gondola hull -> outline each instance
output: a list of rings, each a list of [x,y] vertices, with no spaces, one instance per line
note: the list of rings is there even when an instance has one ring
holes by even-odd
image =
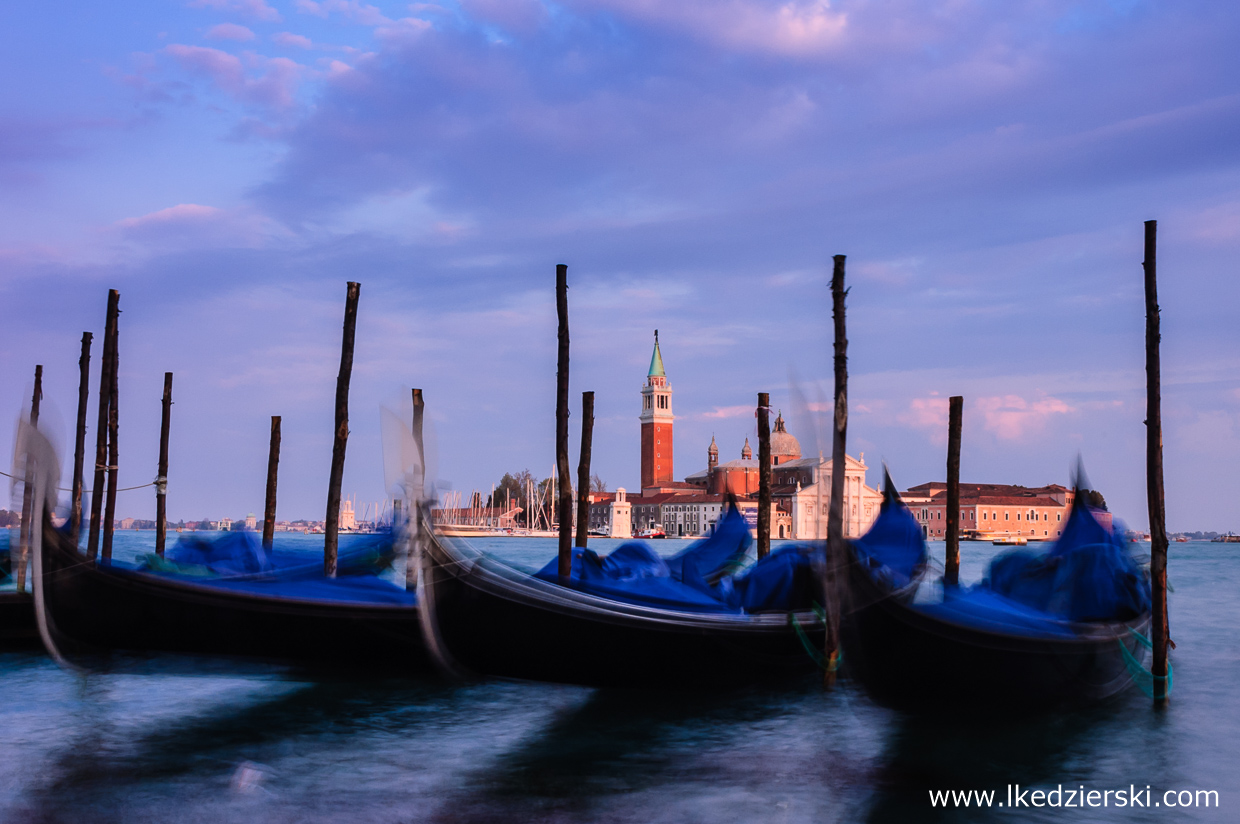
[[[170,654],[275,664],[313,670],[421,670],[428,666],[417,607],[274,598],[226,590],[151,573],[103,566],[86,559],[50,523],[45,526],[41,550],[43,607],[48,641],[58,656],[90,665],[105,664],[109,653]]]
[[[432,538],[423,551],[421,603],[428,625],[433,624],[432,648],[447,669],[491,676],[605,687],[644,688],[726,688],[755,683],[781,683],[816,672],[818,666],[807,649],[822,650],[825,631],[813,613],[746,615],[689,613],[617,602],[543,581],[477,553],[465,554]],[[803,642],[791,621],[798,620],[805,637]]]
[[[914,608],[908,601],[887,597],[850,551],[848,581],[852,605],[844,617],[841,630],[846,672],[861,683],[876,703],[911,712],[944,710],[1023,712],[1091,704],[1115,696],[1132,682],[1120,644],[1139,660],[1142,652],[1132,631],[1145,631],[1149,616],[1127,623],[1080,625],[1077,638],[1030,637],[983,630],[938,619]]]
[[[40,646],[40,642],[37,630],[32,596],[26,593],[6,592],[0,594],[0,651],[11,649],[20,649]]]

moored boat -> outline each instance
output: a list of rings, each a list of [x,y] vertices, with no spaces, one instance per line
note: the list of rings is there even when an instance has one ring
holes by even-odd
[[[785,682],[818,669],[812,653],[823,648],[824,629],[808,597],[792,608],[751,610],[725,602],[718,580],[721,567],[735,561],[735,553],[719,552],[730,531],[718,528],[715,535],[665,562],[671,570],[657,568],[659,560],[649,549],[631,543],[602,559],[587,550],[574,549],[574,576],[564,583],[552,575],[527,573],[461,544],[430,536],[422,553],[419,599],[431,651],[444,668],[456,672],[595,686],[649,688],[723,688],[759,682]],[[794,568],[791,549],[771,564]],[[744,539],[749,540],[748,528],[739,513],[734,513]],[[625,569],[610,579],[605,573],[607,564]],[[713,552],[706,566],[697,565]]]
[[[1125,553],[1123,540],[1099,525],[1084,504],[1076,504],[1061,539],[1044,555],[1022,551],[996,559],[984,584],[966,589],[945,585],[942,598],[920,601],[893,597],[891,566],[900,572],[899,559],[887,564],[887,551],[880,542],[859,540],[850,547],[847,578],[852,606],[842,625],[845,666],[878,703],[909,711],[941,711],[946,708],[1024,712],[1052,707],[1082,705],[1106,699],[1128,687],[1140,672],[1144,633],[1150,621],[1148,586]],[[921,538],[915,519],[901,505],[885,503],[880,518],[892,532],[906,534],[900,552],[907,557],[908,541]],[[921,565],[926,561],[924,542],[919,551]]]
[[[363,668],[414,670],[427,666],[415,594],[372,575],[347,575],[326,579],[320,562],[234,574],[180,574],[174,569],[154,570],[116,561],[91,560],[81,554],[65,532],[54,527],[47,513],[54,507],[57,463],[51,447],[39,432],[25,428],[22,434],[40,469],[35,511],[44,513],[42,530],[34,530],[32,543],[34,614],[43,644],[57,661],[83,667],[112,666],[112,653],[161,654],[279,664],[314,670]]]

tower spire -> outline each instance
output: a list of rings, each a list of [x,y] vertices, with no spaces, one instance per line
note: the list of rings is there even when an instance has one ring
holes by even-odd
[[[658,340],[658,330],[654,330],[654,348],[648,373],[648,377],[666,377],[665,371]]]

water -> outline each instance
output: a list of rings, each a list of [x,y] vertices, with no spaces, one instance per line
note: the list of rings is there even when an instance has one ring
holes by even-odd
[[[434,680],[297,682],[257,676],[70,675],[38,654],[0,654],[0,820],[51,822],[578,822],[1093,821],[1240,820],[1240,643],[1240,553],[1234,544],[1187,543],[1170,547],[1170,603],[1176,692],[1160,713],[1135,689],[1102,708],[998,724],[959,717],[928,722],[877,708],[847,682],[828,694],[811,680],[777,691],[750,691],[713,696],[624,692],[505,682],[453,685]],[[1218,790],[1220,809],[942,809],[930,807],[929,790],[996,790],[1003,801],[1008,783],[1053,790],[1056,785],[1098,791],[1151,785],[1152,801],[1166,790]],[[483,545],[526,569],[540,566],[554,554],[554,540],[496,538]],[[964,544],[962,580],[976,579],[994,549],[987,545]],[[150,549],[152,533],[117,533],[118,557]],[[316,536],[277,536],[287,545],[314,551]],[[655,542],[664,553],[684,544]]]

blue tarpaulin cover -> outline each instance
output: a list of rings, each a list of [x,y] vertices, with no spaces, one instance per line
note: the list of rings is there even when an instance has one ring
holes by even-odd
[[[1087,507],[1079,504],[1073,507],[1062,535],[1048,552],[1010,551],[995,558],[980,586],[1022,604],[1066,620],[1076,622],[1129,620],[1146,613],[1152,606],[1148,579],[1132,557],[1121,535],[1102,526]]]
[[[1075,634],[1070,624],[1078,622],[1130,620],[1150,610],[1149,582],[1131,556],[1120,535],[1103,527],[1084,504],[1074,507],[1062,535],[1048,551],[1022,549],[1006,552],[993,559],[983,582],[968,588],[945,586],[941,602],[914,603],[916,610],[943,620],[990,631],[1029,636],[1070,637]],[[859,558],[867,565],[875,579],[893,589],[906,584],[928,555],[920,526],[905,506],[885,504],[870,532],[853,543]]]
[[[801,546],[784,547],[761,560],[743,575],[733,576],[732,571],[741,563],[752,542],[747,523],[740,513],[730,507],[718,523],[713,535],[664,560],[647,545],[639,542],[627,542],[606,556],[578,547],[572,549],[571,571],[567,585],[575,589],[619,601],[687,611],[732,613],[810,608],[811,600],[810,560],[813,549]],[[558,560],[554,558],[535,575],[542,580],[559,583]]]
[[[184,535],[168,552],[165,560],[151,553],[134,566],[115,560],[105,563],[119,571],[155,574],[221,590],[274,598],[360,604],[415,606],[416,594],[379,577],[376,571],[391,560],[394,544],[388,534],[355,542],[338,554],[338,578],[326,578],[321,558],[309,553],[267,551],[252,533],[238,532],[212,538]]]
[[[867,566],[872,575],[881,583],[895,590],[907,585],[928,560],[928,554],[921,527],[907,507],[897,501],[886,500],[880,509],[879,515],[865,535],[852,542],[858,557]]]
[[[251,532],[233,532],[211,538],[195,535],[183,535],[167,552],[164,559],[153,553],[145,554],[142,563],[147,570],[185,575],[218,576],[254,575],[276,573],[288,578],[300,574],[311,577],[321,574],[321,560],[312,553],[268,550],[261,544],[256,534]],[[354,541],[338,552],[337,576],[374,574],[391,564],[395,544],[388,535],[379,535],[371,538]]]

